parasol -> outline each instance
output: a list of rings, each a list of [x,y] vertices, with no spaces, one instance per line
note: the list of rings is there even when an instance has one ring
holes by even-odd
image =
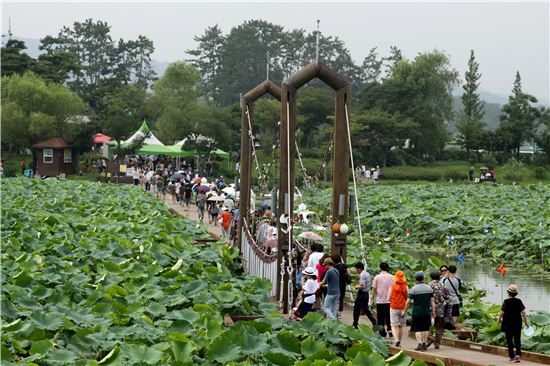
[[[302,238],[314,241],[323,241],[323,238],[318,234],[314,232],[310,231],[305,231],[307,232],[303,232],[298,235],[298,238]]]

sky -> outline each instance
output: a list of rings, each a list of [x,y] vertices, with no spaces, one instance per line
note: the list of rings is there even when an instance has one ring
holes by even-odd
[[[335,36],[343,40],[357,63],[361,63],[371,48],[378,47],[380,55],[387,55],[391,45],[399,47],[406,58],[413,58],[419,53],[438,49],[449,55],[452,65],[464,76],[470,51],[474,49],[481,73],[480,89],[505,97],[510,94],[516,71],[521,73],[524,91],[534,95],[542,102],[549,103],[550,87],[550,8],[548,0],[531,2],[491,1],[482,2],[469,0],[461,2],[430,1],[374,2],[183,2],[62,2],[36,2],[2,1],[2,34],[7,33],[8,18],[11,18],[13,34],[20,37],[39,39],[47,35],[57,35],[61,27],[90,18],[106,21],[110,25],[113,38],[134,39],[139,35],[145,35],[155,43],[154,59],[163,63],[190,58],[184,51],[197,47],[193,37],[202,34],[207,27],[218,24],[225,34],[246,20],[261,19],[283,26],[288,30],[298,28],[314,31],[320,19],[320,30],[326,36]]]

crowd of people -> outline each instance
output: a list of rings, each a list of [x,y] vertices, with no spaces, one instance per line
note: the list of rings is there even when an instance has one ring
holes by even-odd
[[[358,327],[362,312],[383,338],[393,338],[395,347],[400,347],[407,323],[407,311],[411,309],[410,329],[414,332],[417,342],[416,351],[425,351],[433,344],[436,349],[440,348],[442,337],[445,329],[455,329],[463,302],[460,292],[463,284],[457,274],[457,267],[453,265],[445,265],[429,273],[429,283],[425,278],[425,274],[419,271],[414,274],[414,286],[409,288],[404,272],[400,270],[390,273],[389,263],[383,262],[379,264],[379,272],[373,279],[361,261],[353,265],[358,276],[358,280],[354,287],[357,291],[353,309],[353,327]],[[314,309],[317,302],[327,319],[336,320],[343,308],[346,287],[351,281],[349,269],[340,256],[325,253],[321,244],[313,244],[309,253],[297,265],[296,288],[298,295],[296,305],[293,309],[294,319],[298,320]],[[524,305],[516,296],[518,292],[517,285],[509,285],[508,290],[509,298],[503,303],[500,319],[508,344],[510,362],[519,362],[521,351],[520,335],[523,317],[526,327],[528,324]],[[429,333],[432,325],[435,332]]]
[[[366,180],[375,183],[380,179],[381,175],[381,170],[379,165],[376,165],[376,169],[375,167],[371,167],[370,170],[367,166],[363,165],[360,165],[362,166],[357,166],[355,170],[355,175],[357,180],[365,179]]]

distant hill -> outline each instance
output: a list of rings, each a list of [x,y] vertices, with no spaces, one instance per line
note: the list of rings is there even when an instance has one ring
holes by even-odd
[[[494,131],[499,125],[499,121],[501,108],[501,104],[497,103],[492,103],[485,101],[484,112],[484,120],[489,130]],[[454,136],[457,132],[456,124],[460,115],[460,111],[461,111],[463,107],[461,97],[455,95],[453,98],[453,120],[448,126],[448,131]]]

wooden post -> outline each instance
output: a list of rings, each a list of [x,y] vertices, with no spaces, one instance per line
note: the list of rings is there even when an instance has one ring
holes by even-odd
[[[335,119],[334,130],[333,180],[332,218],[332,222],[347,223],[349,208],[349,161],[350,157],[345,104],[351,102],[351,86],[348,85],[336,91]],[[331,232],[331,254],[340,254],[345,261],[347,253],[347,239],[346,235],[337,235]]]

